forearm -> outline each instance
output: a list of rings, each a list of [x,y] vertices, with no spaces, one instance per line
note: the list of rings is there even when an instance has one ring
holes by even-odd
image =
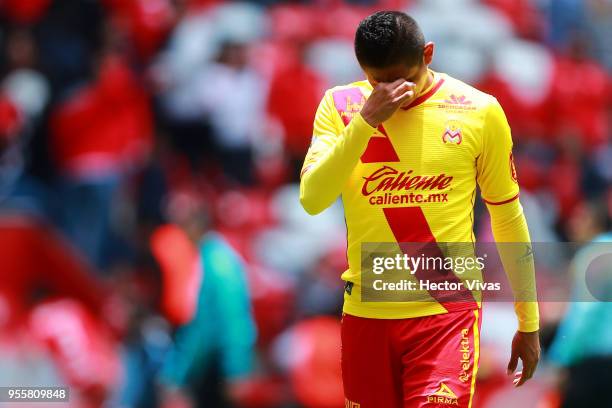
[[[300,186],[300,201],[305,210],[312,215],[319,213],[331,205],[341,192],[367,146],[369,139],[375,131],[363,118],[359,113],[352,120],[332,146],[323,153],[316,161],[306,164],[303,170]]]
[[[531,242],[522,207],[517,199],[511,202],[501,205],[488,205],[489,212],[491,217],[491,224],[494,237],[498,244],[498,250],[515,298],[515,310],[519,323],[519,330],[523,332],[532,332],[539,329],[539,314],[537,300],[535,274],[535,267],[531,250]]]

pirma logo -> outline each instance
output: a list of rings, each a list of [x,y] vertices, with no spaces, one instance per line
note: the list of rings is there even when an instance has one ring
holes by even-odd
[[[430,403],[450,405],[458,405],[458,398],[454,392],[444,383],[442,382],[439,389],[434,393],[428,396],[426,400]]]

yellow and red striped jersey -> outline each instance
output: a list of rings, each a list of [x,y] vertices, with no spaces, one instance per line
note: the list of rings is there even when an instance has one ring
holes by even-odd
[[[348,269],[341,278],[353,285],[351,294],[345,293],[344,312],[357,316],[380,318],[407,318],[448,312],[446,308],[432,297],[431,301],[411,302],[362,302],[360,294],[361,243],[369,242],[473,242],[474,204],[477,186],[481,189],[482,197],[490,207],[518,200],[519,188],[512,158],[512,141],[510,129],[502,108],[495,98],[445,74],[432,71],[434,80],[430,88],[406,107],[402,108],[376,129],[370,126],[359,113],[373,89],[367,80],[329,89],[325,94],[316,113],[312,142],[304,162],[301,184],[301,201],[309,213],[316,213],[327,207],[341,194],[347,228],[348,252]],[[343,185],[335,191],[334,178],[342,180]]]

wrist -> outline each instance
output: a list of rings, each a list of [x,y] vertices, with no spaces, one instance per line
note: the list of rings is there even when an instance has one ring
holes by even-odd
[[[361,111],[360,113],[363,119],[367,124],[373,128],[377,128],[380,124],[377,120],[373,118],[366,112]]]

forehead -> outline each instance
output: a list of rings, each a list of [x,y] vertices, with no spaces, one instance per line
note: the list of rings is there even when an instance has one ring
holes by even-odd
[[[364,67],[363,69],[368,77],[378,82],[392,82],[398,79],[413,79],[419,73],[420,69],[419,65],[412,66],[408,66],[404,64],[400,64],[383,68],[374,68]]]

